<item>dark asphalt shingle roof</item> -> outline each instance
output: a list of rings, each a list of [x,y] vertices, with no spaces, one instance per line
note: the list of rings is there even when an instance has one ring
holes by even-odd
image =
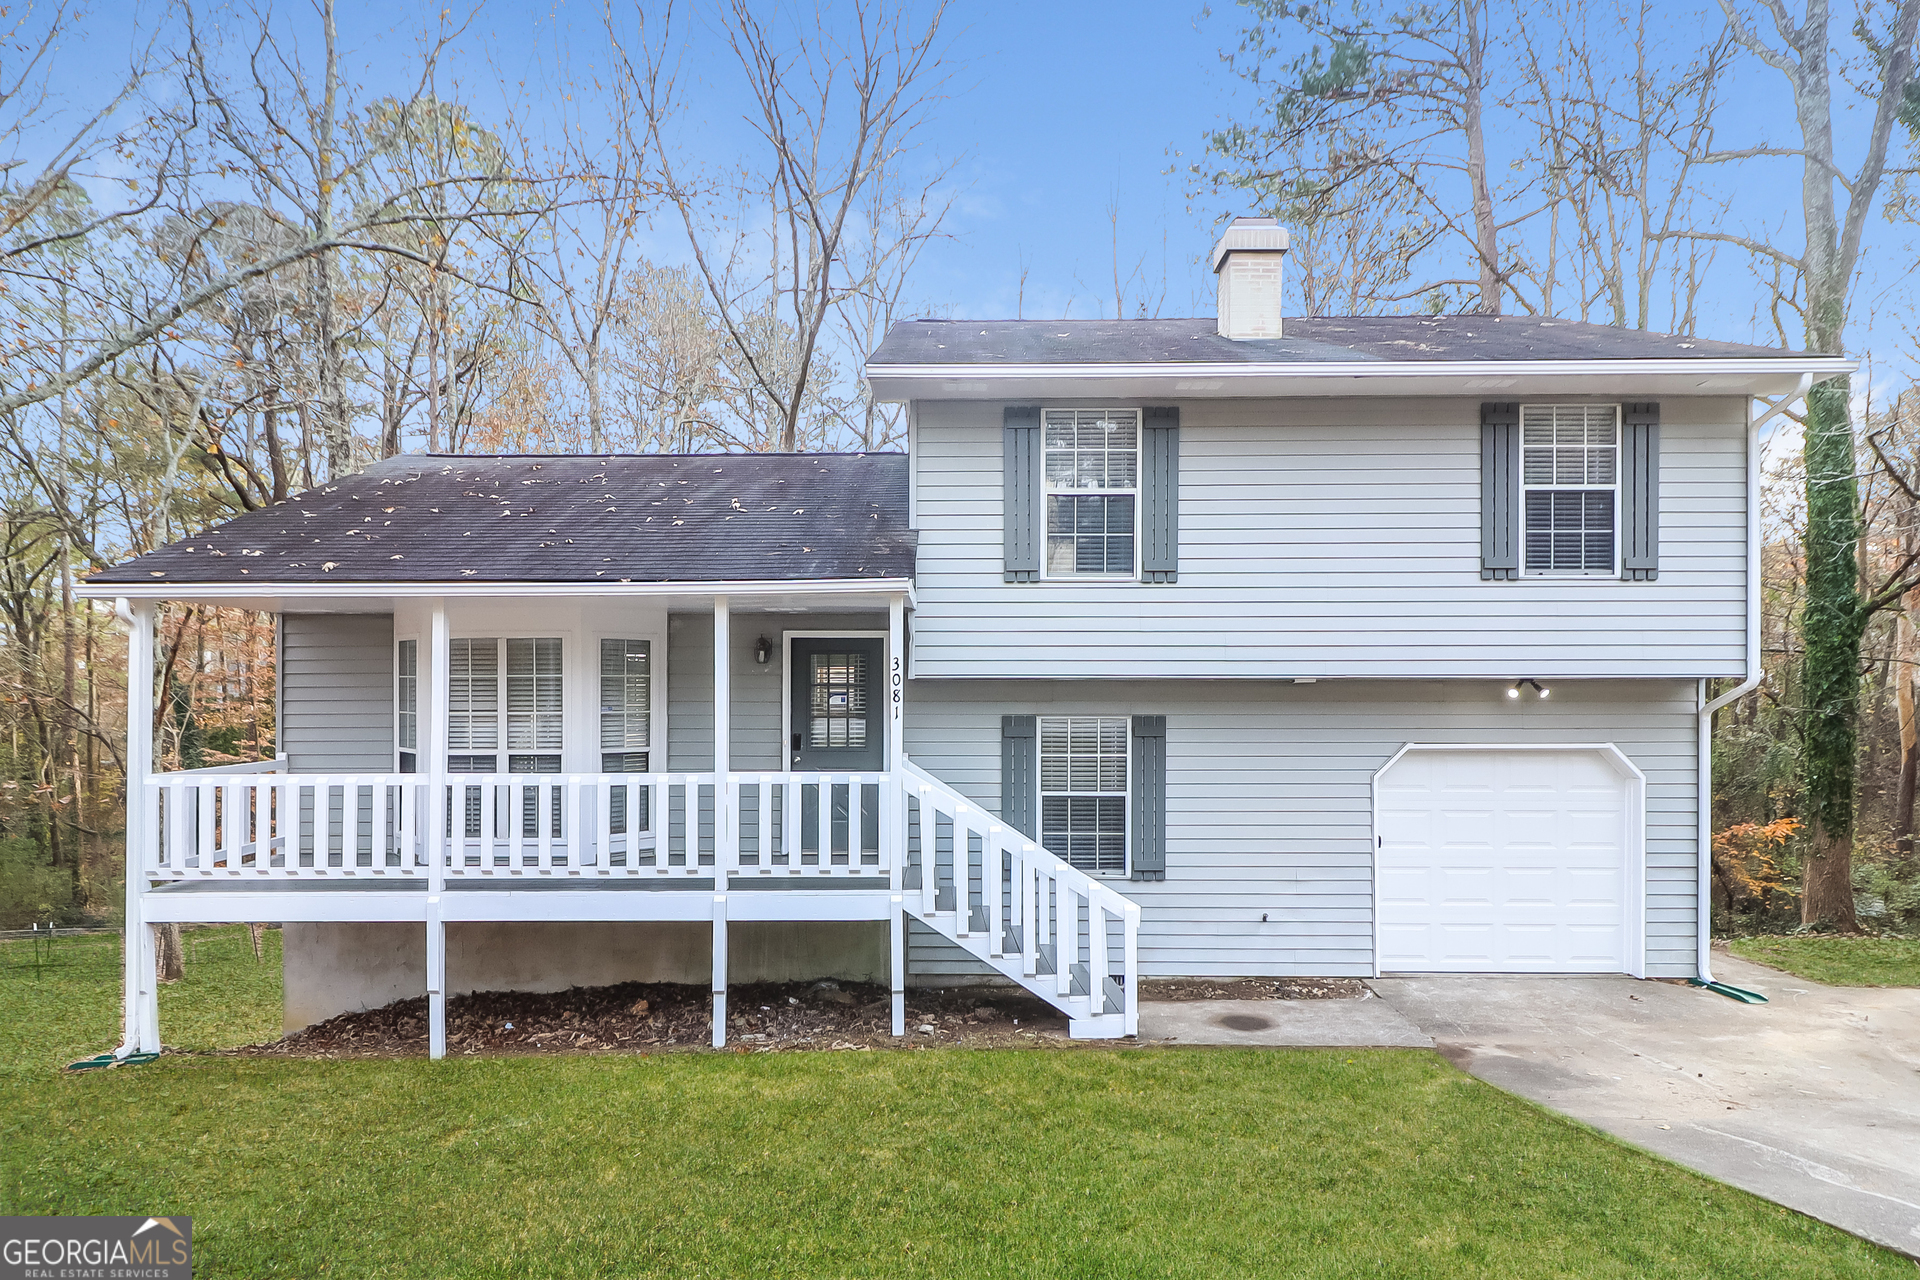
[[[869,366],[922,365],[1021,365],[1131,363],[1247,363],[1392,362],[1749,358],[1788,358],[1801,354],[1780,349],[1659,334],[1574,321],[1531,317],[1447,316],[1286,318],[1281,340],[1231,340],[1217,335],[1214,317],[1169,320],[973,321],[916,320],[896,323],[870,357]]]
[[[399,457],[91,576],[95,584],[662,582],[784,581],[907,578],[914,572],[913,540],[907,526],[907,466],[902,454],[776,455],[456,456]]]

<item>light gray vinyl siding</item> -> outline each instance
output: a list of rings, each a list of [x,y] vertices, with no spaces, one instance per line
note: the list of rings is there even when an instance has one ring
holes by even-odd
[[[781,743],[784,691],[783,643],[785,632],[886,631],[888,623],[885,613],[734,613],[730,617],[730,662],[732,679],[730,753],[733,770],[776,770],[784,768],[786,756]],[[668,699],[668,770],[704,771],[712,768],[713,734],[712,699],[713,629],[711,612],[669,614]],[[772,642],[772,659],[765,667],[754,662],[754,648],[762,636]]]
[[[280,745],[294,773],[386,772],[394,768],[394,629],[392,615],[304,614],[292,613],[281,616],[279,661]]]
[[[667,669],[668,700],[667,769],[674,772],[702,772],[713,768],[713,619],[711,613],[670,613],[668,621],[668,650]]]
[[[1507,700],[1504,683],[1471,681],[1217,682],[987,682],[913,680],[907,692],[907,749],[916,763],[990,810],[998,812],[1002,714],[1163,714],[1167,716],[1166,881],[1114,883],[1142,906],[1140,961],[1145,976],[1366,975],[1372,970],[1372,779],[1395,751],[1408,742],[1513,744],[1615,743],[1647,775],[1646,892],[1648,974],[1681,978],[1695,974],[1695,684],[1681,681],[1556,682],[1549,702]],[[910,970],[920,977],[971,972],[963,956],[934,935],[913,933]]]
[[[1406,400],[1211,400],[1181,404],[1179,581],[1166,584],[1002,581],[1002,407],[992,403],[916,403],[918,557],[913,669],[916,676],[1084,678],[1362,676],[1421,677],[1680,677],[1744,674],[1746,412],[1734,397],[1662,401],[1659,581],[1533,577],[1504,583],[1481,579],[1479,397]]]

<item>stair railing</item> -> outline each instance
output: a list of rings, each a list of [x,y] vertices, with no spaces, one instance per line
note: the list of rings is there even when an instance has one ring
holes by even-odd
[[[1119,1020],[1121,1035],[1137,1034],[1139,904],[1066,862],[909,761],[900,779],[911,824],[917,807],[917,858],[910,850],[906,888],[918,892],[917,913],[937,927],[950,918],[953,939],[1001,972],[1064,1009],[1085,998],[1088,1018]]]

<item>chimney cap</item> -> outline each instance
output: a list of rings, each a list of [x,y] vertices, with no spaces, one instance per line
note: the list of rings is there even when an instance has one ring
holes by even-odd
[[[1212,254],[1212,268],[1216,274],[1221,270],[1228,255],[1237,252],[1263,252],[1285,253],[1289,247],[1289,236],[1276,217],[1237,216],[1223,234]]]

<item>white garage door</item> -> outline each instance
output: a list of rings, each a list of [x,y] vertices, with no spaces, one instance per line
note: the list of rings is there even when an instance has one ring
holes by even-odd
[[[1378,836],[1378,969],[1383,972],[1624,972],[1636,967],[1627,964],[1629,886],[1626,866],[1629,783],[1603,753],[1589,749],[1410,750],[1381,774],[1376,785]]]

